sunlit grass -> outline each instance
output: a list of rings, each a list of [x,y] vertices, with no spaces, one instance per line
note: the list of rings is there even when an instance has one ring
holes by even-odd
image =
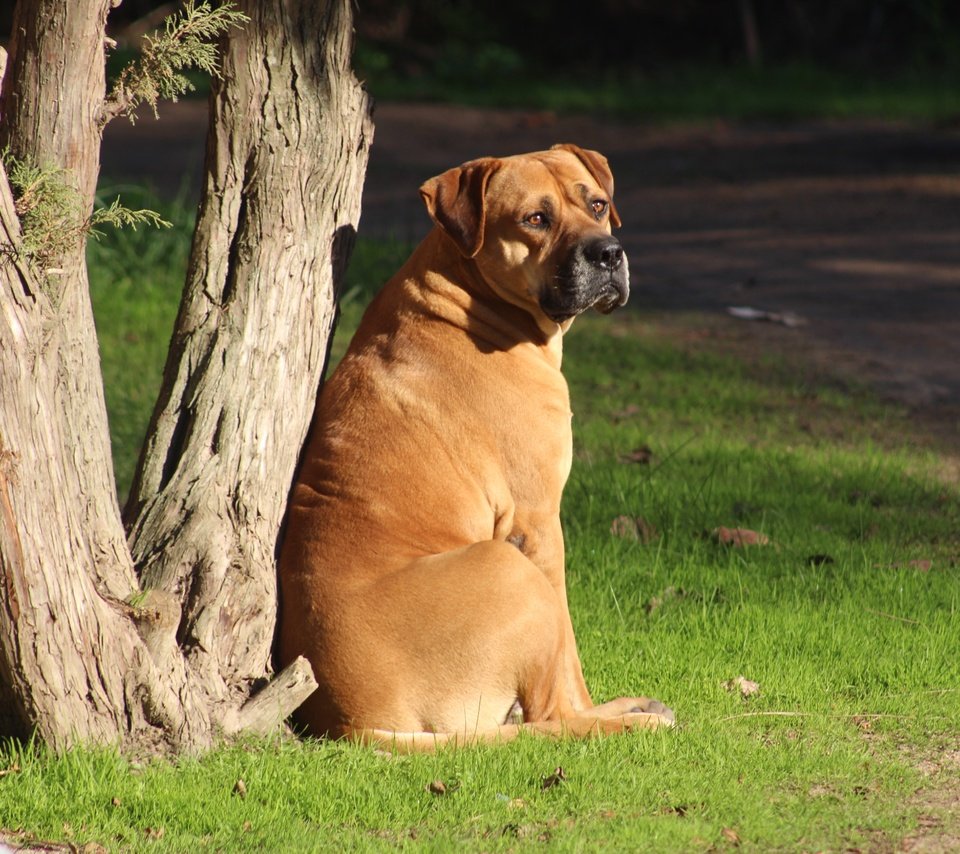
[[[810,384],[783,366],[749,367],[734,358],[686,344],[670,331],[692,320],[650,319],[627,309],[609,318],[582,317],[566,340],[565,359],[575,414],[575,462],[563,505],[571,607],[587,678],[597,699],[642,692],[660,698],[677,710],[678,729],[589,742],[550,742],[527,738],[509,745],[393,759],[353,745],[275,740],[235,745],[200,759],[139,762],[108,752],[75,751],[59,759],[42,750],[12,746],[0,749],[0,829],[24,832],[18,839],[98,843],[114,850],[368,850],[413,846],[434,850],[513,850],[545,844],[556,851],[724,849],[738,841],[749,850],[894,849],[923,814],[945,816],[945,807],[923,802],[914,792],[932,784],[919,768],[960,732],[960,495],[941,474],[943,458],[935,445],[919,443],[903,413],[863,396]],[[187,230],[178,238],[150,233],[138,250],[122,253],[112,240],[91,251],[92,271],[118,472],[130,472],[149,412],[179,295]],[[410,247],[359,242],[351,270],[335,352],[340,352],[372,290],[395,268]],[[746,527],[769,536],[770,544],[737,549],[717,544],[710,534],[718,525]],[[647,542],[610,533],[617,516],[641,517],[649,524]],[[740,674],[760,685],[748,699],[723,685]],[[566,782],[545,789],[542,782],[560,765]],[[647,463],[624,461],[640,445],[651,450]],[[445,782],[445,796],[426,790],[434,779]],[[149,238],[172,242],[153,256]]]

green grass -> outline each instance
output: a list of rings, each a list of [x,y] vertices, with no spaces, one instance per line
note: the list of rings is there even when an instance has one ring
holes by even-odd
[[[138,187],[119,186],[98,194],[98,204],[108,204],[119,195],[127,207],[156,209],[173,226],[169,229],[145,228],[118,230],[105,229],[101,239],[89,241],[87,254],[91,294],[100,342],[107,408],[114,450],[114,467],[120,496],[125,497],[130,487],[140,447],[156,400],[185,275],[195,211],[185,202],[185,193],[167,203]]]
[[[944,804],[922,794],[947,779],[923,774],[960,732],[960,497],[938,449],[912,430],[906,415],[863,396],[811,385],[780,363],[751,366],[712,350],[694,348],[677,330],[697,319],[646,318],[626,310],[608,318],[582,317],[567,338],[565,360],[575,411],[575,464],[564,502],[571,605],[587,677],[596,698],[643,692],[661,698],[677,711],[677,730],[587,742],[548,742],[530,738],[506,746],[391,759],[355,745],[274,740],[235,745],[198,760],[137,762],[108,751],[75,751],[59,758],[32,747],[0,747],[0,814],[0,829],[24,831],[21,840],[93,841],[116,850],[329,850],[333,849],[522,850],[544,845],[556,851],[729,849],[735,833],[746,850],[895,849],[926,814],[949,822]],[[185,248],[182,227],[172,234],[138,233],[136,250],[120,250],[112,237],[90,251],[118,473],[131,469],[177,305]],[[347,286],[336,354],[341,351],[369,293],[393,269],[409,247],[360,241]],[[769,535],[771,545],[737,549],[716,545],[708,533],[718,525],[742,525]],[[619,515],[641,516],[657,529],[647,544],[610,534],[611,521]],[[740,674],[759,683],[760,693],[744,700],[721,685]],[[648,465],[625,463],[621,457],[644,444],[654,453]],[[544,791],[541,781],[560,765],[567,780]],[[426,791],[433,779],[447,784],[443,797]]]
[[[742,66],[705,66],[685,65],[663,68],[654,73],[624,72],[616,74],[576,76],[494,73],[477,80],[459,75],[427,75],[417,78],[405,77],[371,62],[366,70],[361,52],[359,72],[376,98],[389,101],[438,101],[479,106],[524,108],[570,113],[584,112],[657,122],[723,118],[731,120],[779,120],[860,118],[947,121],[960,116],[960,74],[958,70],[839,71],[808,64],[774,65],[758,69]]]

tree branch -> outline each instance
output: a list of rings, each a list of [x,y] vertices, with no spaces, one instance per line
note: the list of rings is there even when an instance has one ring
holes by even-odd
[[[318,686],[309,662],[302,655],[285,668],[269,683],[223,723],[229,735],[243,731],[264,735],[273,731],[305,701]]]

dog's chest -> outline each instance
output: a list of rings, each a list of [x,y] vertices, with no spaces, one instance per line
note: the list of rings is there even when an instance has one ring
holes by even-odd
[[[566,383],[559,371],[528,369],[508,376],[498,391],[497,412],[493,419],[503,474],[511,494],[518,507],[555,512],[572,464],[572,416]]]

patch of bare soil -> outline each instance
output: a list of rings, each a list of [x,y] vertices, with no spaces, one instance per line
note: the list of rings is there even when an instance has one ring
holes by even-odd
[[[914,764],[924,777],[924,783],[914,795],[910,805],[921,811],[917,828],[906,835],[901,841],[897,850],[914,854],[937,854],[960,851],[960,740],[952,747],[948,747],[932,755],[917,760]]]
[[[960,131],[866,121],[770,125],[710,124],[658,127],[579,116],[434,105],[383,104],[375,110],[376,132],[364,195],[361,234],[418,240],[430,226],[416,190],[425,179],[474,156],[512,154],[566,141],[601,150],[610,159],[617,182],[616,201],[624,223],[621,236],[631,261],[635,311],[703,312],[737,331],[738,346],[800,357],[817,372],[870,387],[912,409],[919,423],[934,423],[939,442],[960,449]],[[160,122],[111,123],[104,138],[104,181],[146,180],[169,192],[185,182],[197,188],[201,173],[206,104],[187,101],[163,108]],[[730,306],[766,311],[767,320],[742,320],[727,314]]]

